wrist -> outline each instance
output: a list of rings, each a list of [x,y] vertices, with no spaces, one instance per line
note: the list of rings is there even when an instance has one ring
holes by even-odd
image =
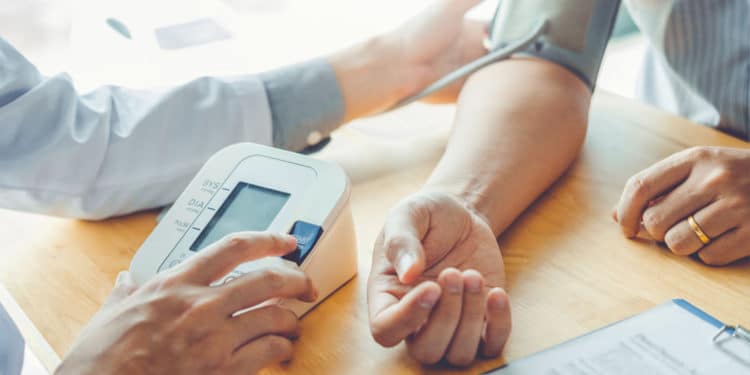
[[[341,90],[345,109],[345,122],[358,118],[378,113],[387,109],[412,92],[416,86],[414,75],[409,73],[408,64],[400,57],[398,41],[385,35],[375,37],[330,56],[329,60],[333,68]]]
[[[456,184],[429,182],[423,186],[422,191],[437,193],[448,195],[460,202],[466,209],[475,215],[491,228],[494,228],[491,218],[491,211],[486,207],[489,207],[484,196],[479,189],[472,189]],[[495,235],[500,235],[494,229]]]

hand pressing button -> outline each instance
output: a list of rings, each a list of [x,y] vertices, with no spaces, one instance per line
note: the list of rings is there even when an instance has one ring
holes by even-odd
[[[297,239],[297,248],[292,252],[283,257],[286,259],[292,261],[300,266],[312,250],[323,232],[323,230],[320,226],[302,221],[296,221],[289,233]]]

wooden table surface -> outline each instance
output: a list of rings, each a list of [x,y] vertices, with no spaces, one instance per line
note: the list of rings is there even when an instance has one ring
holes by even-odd
[[[750,261],[722,268],[710,268],[691,259],[674,256],[658,244],[625,240],[609,216],[627,177],[674,152],[697,144],[748,147],[744,142],[622,98],[600,92],[595,98],[588,137],[582,154],[571,170],[523,215],[500,239],[505,259],[513,313],[513,334],[502,359],[480,362],[466,373],[486,370],[627,317],[674,298],[685,298],[728,323],[750,324]],[[367,322],[366,277],[369,271],[372,246],[388,208],[404,196],[418,189],[436,162],[446,143],[452,109],[423,106],[376,118],[340,131],[332,145],[318,156],[341,163],[354,181],[352,200],[360,254],[359,276],[305,317],[294,361],[288,366],[273,368],[268,372],[344,374],[446,372],[458,371],[444,368],[424,368],[409,359],[403,345],[391,350],[380,348],[370,336]],[[77,333],[98,308],[112,286],[117,272],[128,267],[131,257],[155,225],[154,211],[101,222],[86,222],[0,210],[0,235],[5,240],[1,248],[0,279],[58,354],[64,354]],[[404,137],[387,137],[378,132],[404,131]],[[420,130],[410,132],[410,123]]]

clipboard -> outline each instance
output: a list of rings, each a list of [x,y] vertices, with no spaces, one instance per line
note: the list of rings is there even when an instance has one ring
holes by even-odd
[[[675,299],[645,312],[591,332],[485,373],[491,375],[539,374],[547,375],[630,374],[687,375],[720,374],[733,375],[750,374],[750,332],[741,325],[729,326],[684,299]]]
[[[750,330],[740,325],[733,326],[724,324],[719,320],[683,299],[674,299],[672,302],[719,329],[712,339],[713,343],[719,343],[721,339],[725,336],[736,339],[743,340],[750,344]]]

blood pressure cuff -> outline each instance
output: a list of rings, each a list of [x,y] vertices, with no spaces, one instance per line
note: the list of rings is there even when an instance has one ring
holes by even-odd
[[[539,42],[534,44],[522,53],[554,62],[567,68],[579,77],[593,90],[604,53],[613,29],[621,0],[501,0],[502,2],[492,22],[490,39],[493,47],[506,45],[528,34],[532,25],[543,17],[547,18],[547,28]]]

